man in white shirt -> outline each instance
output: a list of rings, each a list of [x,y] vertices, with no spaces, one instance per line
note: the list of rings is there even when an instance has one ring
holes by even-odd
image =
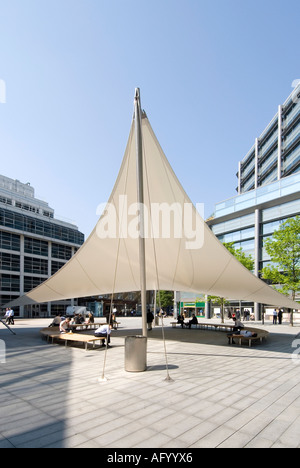
[[[8,309],[6,309],[6,315],[5,313],[6,323],[9,325],[14,325],[14,311],[10,308]]]
[[[14,325],[14,310],[12,309],[10,309],[10,324],[13,325]]]
[[[99,327],[95,332],[95,337],[102,337],[106,339],[107,339],[107,347],[110,347],[110,338],[112,326],[107,324]],[[105,344],[105,340],[103,340],[102,345],[104,348]]]
[[[59,326],[60,332],[62,334],[69,333],[70,331],[70,318],[67,317],[63,322],[62,320]]]

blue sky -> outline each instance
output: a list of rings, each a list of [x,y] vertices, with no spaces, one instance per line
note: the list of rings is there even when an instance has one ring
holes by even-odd
[[[36,195],[46,200],[59,216],[72,219],[87,236],[97,222],[96,207],[107,200],[113,187],[124,153],[131,124],[135,87],[140,87],[143,106],[163,149],[178,177],[193,202],[205,204],[205,216],[211,215],[215,203],[235,195],[237,163],[242,159],[292,90],[292,82],[300,77],[299,26],[300,2],[293,0],[90,0],[0,0],[0,78],[6,82],[6,104],[0,104],[1,174],[29,183],[36,188]]]

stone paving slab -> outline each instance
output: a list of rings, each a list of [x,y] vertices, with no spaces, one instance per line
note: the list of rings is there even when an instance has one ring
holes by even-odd
[[[161,329],[157,327],[149,333],[148,348],[148,371],[141,373],[127,373],[124,369],[124,339],[126,335],[139,334],[140,318],[121,319],[121,328],[112,335],[112,348],[108,350],[105,374],[107,382],[99,383],[98,379],[102,374],[105,353],[103,349],[85,351],[78,346],[70,347],[49,344],[41,338],[38,330],[48,325],[48,319],[16,321],[14,337],[0,324],[0,338],[6,345],[6,364],[0,364],[1,405],[0,410],[0,448],[28,447],[71,448],[157,448],[260,447],[300,447],[300,361],[292,359],[293,343],[300,330],[287,325],[275,326],[267,324],[263,327],[271,332],[267,341],[252,347],[228,346],[226,333],[207,330],[191,330],[173,329],[167,319],[165,331],[170,375],[174,382],[165,381],[167,375]]]

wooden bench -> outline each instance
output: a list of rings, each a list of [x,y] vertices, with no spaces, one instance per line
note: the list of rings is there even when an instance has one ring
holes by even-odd
[[[95,348],[95,342],[98,341],[102,342],[101,341],[105,340],[105,337],[98,337],[92,336],[73,333],[64,333],[66,334],[62,334],[51,336],[52,340],[52,344],[54,339],[57,339],[65,342],[65,346],[67,347],[68,341],[83,343],[85,346],[85,350],[87,351],[89,343],[93,344],[93,348]]]
[[[242,341],[247,342],[251,348],[252,342],[260,340],[258,341],[262,342],[269,334],[269,332],[259,329],[246,327],[242,329],[257,334],[256,338],[252,336],[248,337],[242,335],[236,334],[228,335],[229,340],[230,344],[233,344],[233,340],[238,340],[240,346],[242,345]],[[220,324],[204,322],[198,322],[198,324],[192,325],[192,328],[198,328],[203,329],[213,328],[216,330],[220,330],[222,329],[232,331],[237,326],[234,324],[230,325],[226,324]],[[176,325],[182,325],[176,322],[171,322],[172,327],[176,328]]]
[[[202,322],[198,322],[198,324],[194,324],[190,327],[195,328],[203,329],[214,328],[215,330],[219,330],[222,329],[231,331],[232,330],[236,327],[235,326],[234,324],[230,325],[226,324],[221,324]],[[174,328],[178,325],[182,326],[181,325],[181,324],[177,322],[171,322],[172,327]]]
[[[122,323],[120,322],[114,322],[113,321],[112,326],[116,331],[118,328],[118,326]],[[100,324],[102,325],[107,325],[106,321],[105,323]]]
[[[59,327],[51,327],[47,328],[40,330],[41,335],[47,338],[48,342],[51,335],[59,335],[60,333]]]
[[[181,323],[175,322],[171,322],[172,327],[175,328],[177,327],[178,324],[181,328]],[[200,323],[196,324],[192,324],[192,328],[201,328]],[[186,323],[188,322],[184,322],[184,326]],[[187,328],[185,325],[183,328]]]
[[[243,330],[247,331],[251,331],[251,332],[256,334],[258,336],[249,336],[249,337],[238,334],[236,334],[228,335],[230,345],[231,344],[233,344],[233,340],[238,340],[240,346],[242,345],[242,341],[247,342],[248,342],[250,348],[252,346],[252,342],[257,341],[259,340],[262,344],[264,338],[267,338],[268,334],[270,333],[264,330],[252,328],[244,328]]]
[[[91,329],[96,329],[101,326],[106,325],[107,325],[107,322],[103,322],[99,323],[95,322],[96,323],[85,324],[87,323],[77,324],[69,324],[70,328],[74,329],[78,330],[77,329],[81,328],[82,330],[90,328]],[[112,325],[114,329],[118,329],[118,327],[120,324],[120,322],[114,322]]]
[[[89,335],[78,334],[74,333],[66,333],[64,334],[60,333],[59,329],[55,330],[51,329],[43,329],[42,331],[41,329],[41,334],[46,337],[47,337],[48,342],[51,338],[53,344],[54,340],[64,341],[66,348],[69,341],[83,343],[85,346],[85,350],[87,351],[89,343],[93,344],[93,348],[95,348],[95,342],[100,341],[100,342],[106,339],[105,337],[97,337]]]
[[[90,323],[88,324],[85,323],[81,324],[69,324],[69,328],[73,330],[74,328],[75,330],[80,329],[84,330],[91,329],[95,329],[99,327],[100,325],[101,324],[94,323]]]

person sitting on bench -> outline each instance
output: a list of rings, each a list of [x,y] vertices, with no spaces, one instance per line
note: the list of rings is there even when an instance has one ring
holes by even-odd
[[[192,318],[189,322],[185,324],[187,326],[185,327],[191,329],[192,324],[193,325],[197,325],[198,323],[197,317],[196,317],[194,313],[192,316]]]
[[[62,334],[65,334],[70,332],[71,331],[70,326],[70,319],[69,317],[67,318],[59,324],[60,333]]]
[[[244,327],[244,326],[240,320],[241,319],[233,318],[233,320],[235,324],[234,329],[233,327],[232,333],[227,335],[228,337],[228,342],[230,345],[230,338],[233,336],[231,335],[240,334],[240,332]],[[234,340],[232,340],[232,344],[235,344]]]
[[[179,314],[181,315],[178,315],[177,323],[181,325],[182,328],[184,328],[184,319],[183,315]]]
[[[235,325],[233,329],[233,333],[236,332],[241,331],[244,327],[244,326],[240,320],[241,319],[233,318],[233,320],[235,323]]]
[[[107,324],[99,327],[95,332],[95,337],[102,337],[104,338],[102,346],[105,347],[105,339],[107,339],[107,347],[110,347],[110,338],[112,326]]]
[[[60,324],[62,320],[61,319],[60,315],[58,314],[57,314],[53,321],[49,326],[50,327],[59,327]]]

